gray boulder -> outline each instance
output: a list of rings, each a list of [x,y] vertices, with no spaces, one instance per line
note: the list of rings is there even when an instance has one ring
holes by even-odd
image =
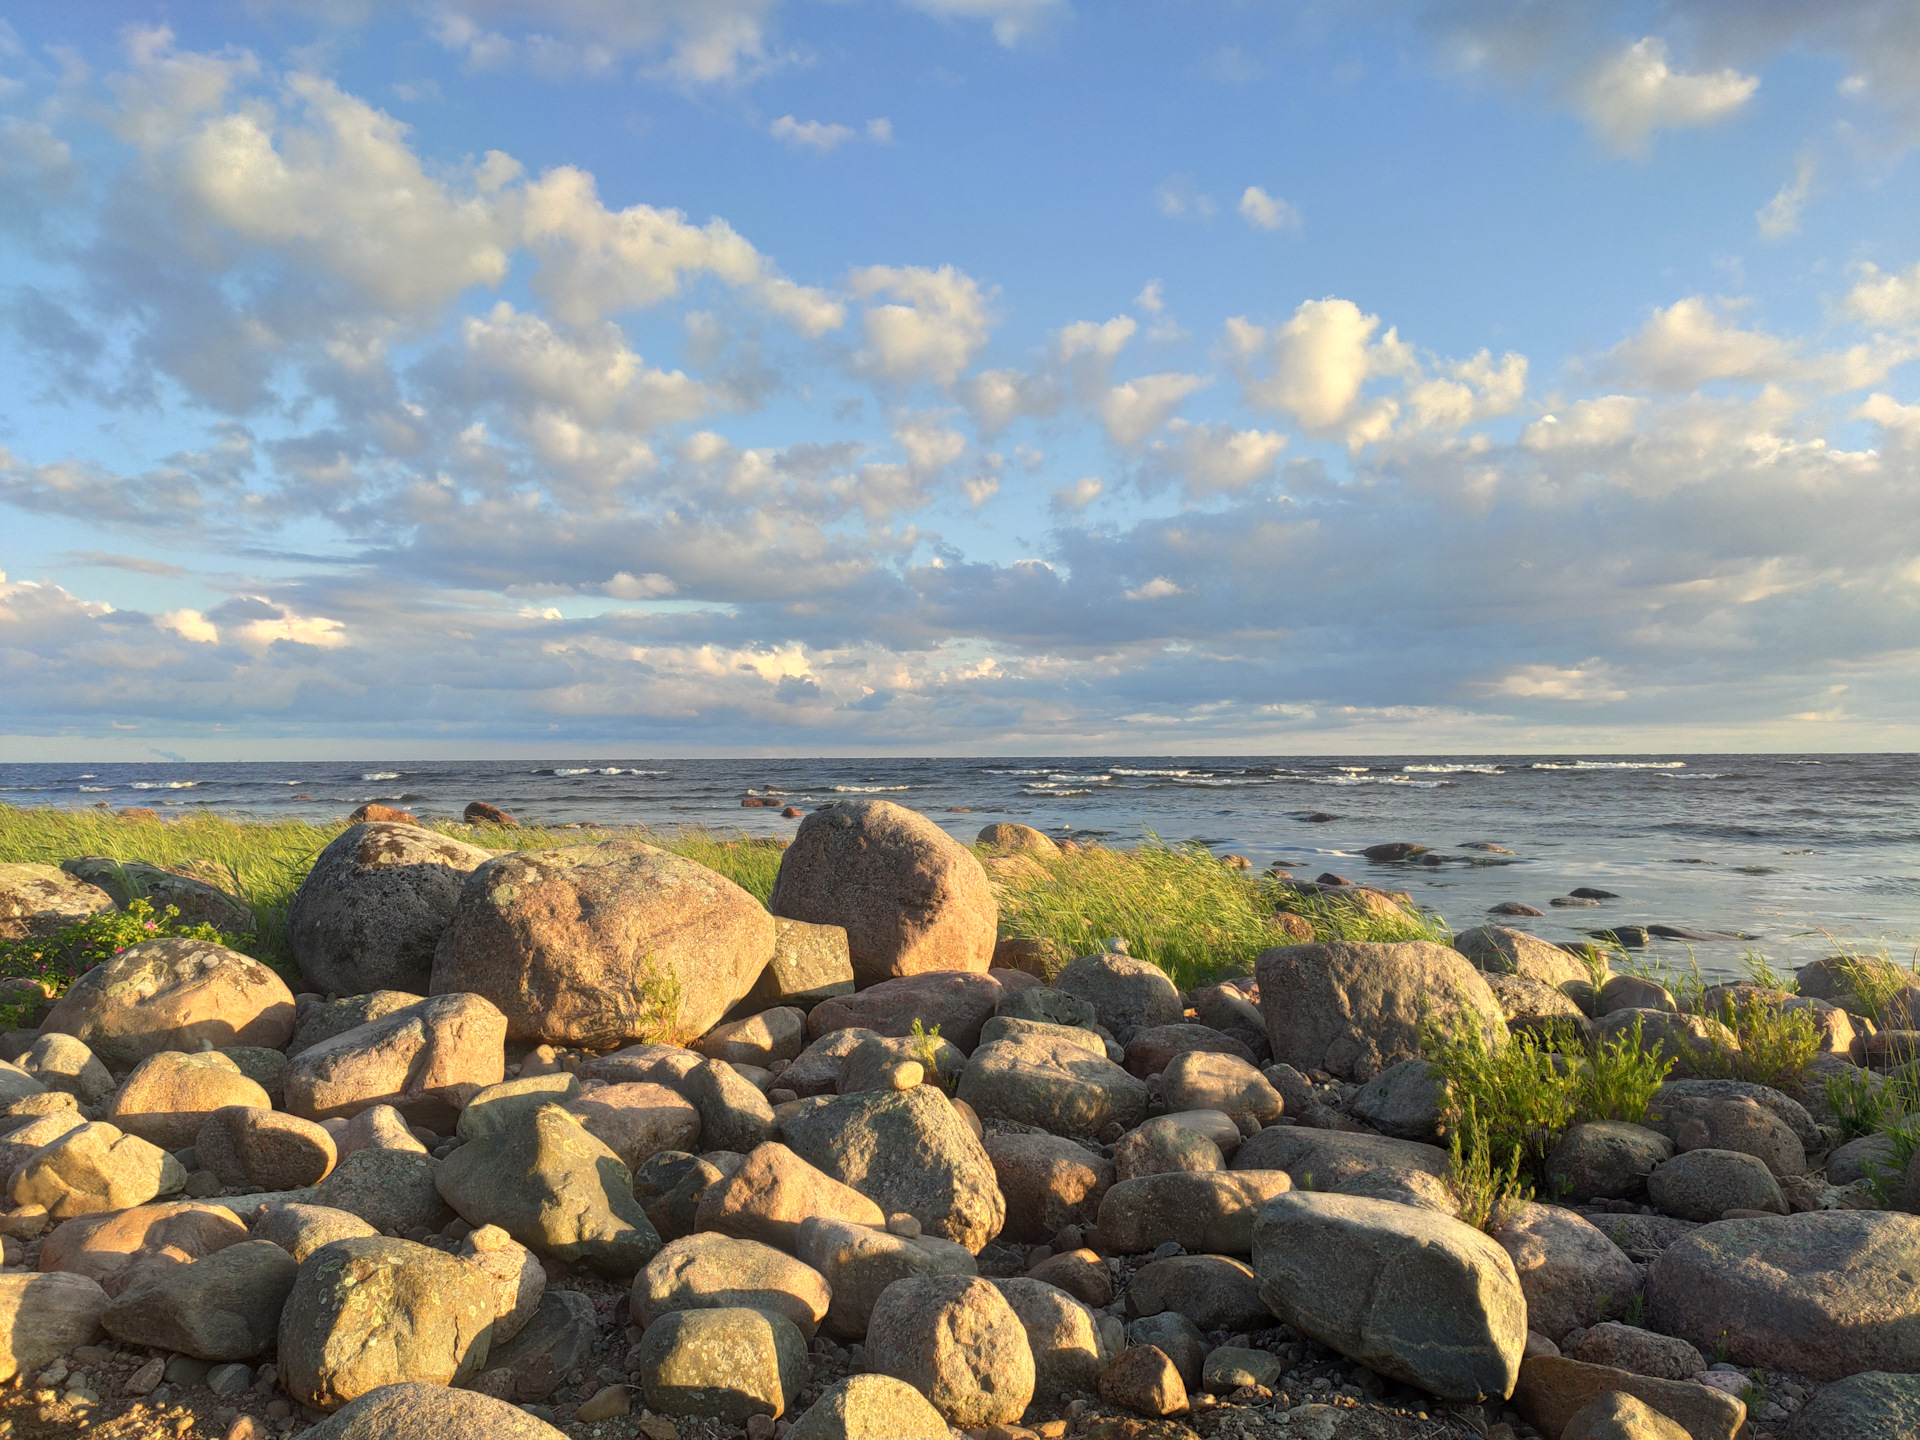
[[[1565,949],[1520,930],[1498,925],[1486,925],[1461,932],[1454,937],[1454,947],[1482,971],[1515,975],[1558,989],[1565,985],[1586,986],[1592,982],[1585,963]]]
[[[814,1218],[801,1223],[795,1250],[800,1259],[825,1279],[832,1299],[824,1322],[829,1333],[844,1340],[859,1340],[867,1334],[873,1308],[883,1291],[895,1281],[917,1275],[976,1275],[975,1257],[958,1244],[928,1236],[902,1237],[872,1226],[836,1219]]]
[[[42,1033],[19,1061],[20,1068],[48,1089],[66,1093],[89,1105],[98,1103],[111,1093],[115,1084],[112,1076],[87,1045],[73,1036],[59,1033]]]
[[[1181,1315],[1203,1331],[1223,1329],[1232,1331],[1268,1328],[1272,1319],[1255,1272],[1243,1261],[1223,1256],[1178,1256],[1152,1261],[1135,1272],[1124,1295],[1127,1318],[1137,1320],[1171,1311]]]
[[[1438,1137],[1447,1096],[1446,1084],[1438,1069],[1422,1059],[1410,1059],[1386,1068],[1362,1086],[1351,1102],[1353,1115],[1384,1134],[1401,1139],[1433,1143]]]
[[[333,1000],[311,1001],[299,1010],[293,1034],[286,1048],[286,1055],[294,1056],[320,1042],[359,1028],[396,1011],[422,1002],[426,997],[422,993],[378,990]]]
[[[1879,1440],[1920,1440],[1920,1376],[1870,1371],[1852,1375],[1821,1388],[1795,1418],[1791,1440],[1858,1440],[1869,1435]]]
[[[11,1271],[0,1274],[0,1382],[33,1374],[54,1359],[102,1336],[101,1318],[110,1299],[98,1283],[82,1275],[60,1272],[39,1273]]]
[[[1588,1220],[1569,1209],[1528,1202],[1513,1209],[1492,1236],[1510,1257],[1526,1299],[1527,1327],[1557,1342],[1573,1330],[1604,1320],[1617,1309],[1625,1309],[1642,1284],[1640,1271],[1617,1245]]]
[[[1265,1077],[1248,1061],[1229,1054],[1187,1052],[1174,1058],[1161,1074],[1161,1094],[1169,1112],[1218,1111],[1236,1119],[1247,1117],[1264,1126],[1274,1124],[1283,1116],[1283,1098]]]
[[[1075,1042],[1049,1036],[1027,1035],[982,1045],[970,1058],[957,1094],[983,1118],[1012,1121],[1063,1135],[1093,1135],[1114,1122],[1129,1129],[1145,1118],[1150,1095],[1145,1082]]]
[[[234,896],[202,880],[144,861],[124,861],[102,856],[85,856],[62,861],[59,869],[106,892],[120,909],[124,910],[136,899],[145,899],[156,912],[163,912],[170,906],[177,910],[179,925],[209,924],[221,932],[236,935],[251,934],[258,924],[250,907]]]
[[[1163,971],[1151,963],[1122,954],[1100,953],[1076,958],[1055,975],[1052,986],[1093,1005],[1099,1025],[1118,1036],[1140,1029],[1179,1023],[1185,1011],[1177,989]]]
[[[855,980],[847,934],[841,926],[812,924],[775,915],[775,952],[746,998],[735,1007],[735,1013],[753,1013],[778,1006],[794,1006],[808,1012],[822,1000],[855,992]]]
[[[1171,1241],[1191,1252],[1233,1255],[1251,1254],[1255,1220],[1266,1202],[1292,1188],[1290,1178],[1282,1171],[1237,1170],[1207,1173],[1171,1172],[1120,1181],[1108,1190],[1100,1205],[1098,1227],[1102,1246],[1123,1254],[1143,1253]]]
[[[1434,1146],[1389,1137],[1278,1125],[1261,1131],[1244,1142],[1232,1162],[1233,1170],[1279,1170],[1288,1173],[1297,1188],[1386,1200],[1452,1216],[1456,1204],[1448,1179],[1448,1153]]]
[[[1560,1343],[1563,1355],[1590,1364],[1614,1367],[1642,1375],[1671,1380],[1686,1380],[1706,1369],[1708,1362],[1695,1346],[1677,1337],[1658,1334],[1642,1327],[1607,1320],[1569,1335]]]
[[[1648,1197],[1661,1212],[1701,1223],[1717,1220],[1729,1209],[1765,1210],[1785,1216],[1788,1209],[1778,1183],[1761,1160],[1740,1152],[1700,1148],[1676,1156],[1653,1171],[1647,1181]]]
[[[439,1229],[445,1209],[438,1185],[440,1163],[424,1153],[392,1149],[370,1148],[354,1152],[339,1164],[313,1192],[314,1203],[359,1217],[377,1230],[402,1234],[421,1227]]]
[[[1655,1130],[1620,1120],[1579,1123],[1568,1128],[1547,1158],[1547,1172],[1553,1193],[1577,1204],[1596,1199],[1625,1199],[1645,1192],[1647,1177],[1675,1154],[1672,1141]]]
[[[721,1308],[672,1312],[647,1327],[635,1352],[637,1371],[649,1408],[667,1415],[707,1417],[738,1425],[755,1416],[781,1416],[790,1407],[809,1373],[805,1338],[784,1316],[751,1308]]]
[[[107,1332],[124,1343],[181,1352],[202,1360],[228,1362],[247,1360],[266,1353],[276,1342],[281,1313],[294,1284],[299,1265],[282,1247],[260,1238],[228,1246],[191,1263],[166,1267],[122,1291],[101,1317]]]

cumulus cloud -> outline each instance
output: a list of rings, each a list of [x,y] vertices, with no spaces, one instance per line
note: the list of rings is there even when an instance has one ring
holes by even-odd
[[[551,79],[573,74],[611,75],[630,57],[656,63],[664,74],[690,84],[730,83],[753,77],[771,63],[771,24],[779,0],[439,0],[432,12],[432,31],[439,43],[479,71],[521,65]]]
[[[1206,383],[1205,377],[1169,372],[1138,377],[1110,389],[1099,405],[1100,417],[1108,435],[1117,445],[1135,447],[1161,427],[1184,399]]]
[[[1796,159],[1794,175],[1755,216],[1761,235],[1768,239],[1780,239],[1799,232],[1802,211],[1811,194],[1815,173],[1815,162],[1811,153],[1804,152]]]
[[[1238,203],[1238,212],[1247,223],[1255,228],[1270,231],[1301,228],[1301,217],[1297,208],[1284,199],[1270,195],[1259,186],[1247,186]]]
[[[1186,593],[1183,588],[1163,576],[1158,576],[1137,587],[1123,592],[1124,598],[1130,601],[1157,600]]]
[[[938,268],[873,266],[854,272],[848,286],[863,301],[888,296],[892,303],[869,304],[862,317],[866,346],[860,362],[871,373],[899,385],[925,380],[941,385],[953,385],[986,341],[992,329],[987,297],[976,280],[949,265]]]
[[[810,149],[820,153],[826,153],[862,136],[875,143],[884,144],[891,143],[893,136],[891,121],[883,117],[869,120],[861,130],[844,124],[813,120],[799,121],[791,113],[775,119],[769,127],[769,135],[796,149]]]
[[[1083,509],[1103,493],[1104,487],[1102,480],[1097,477],[1084,477],[1069,485],[1056,488],[1051,496],[1054,508],[1066,511],[1078,511]]]
[[[1902,272],[1886,273],[1870,263],[1859,266],[1859,280],[1849,291],[1843,303],[1843,311],[1853,318],[1878,326],[1896,326],[1920,322],[1920,262]]]
[[[1580,89],[1580,107],[1589,124],[1606,143],[1625,153],[1642,153],[1655,130],[1706,125],[1723,120],[1742,108],[1759,87],[1759,79],[1730,68],[1692,74],[1672,68],[1665,39],[1649,36],[1632,43],[1602,62]]]

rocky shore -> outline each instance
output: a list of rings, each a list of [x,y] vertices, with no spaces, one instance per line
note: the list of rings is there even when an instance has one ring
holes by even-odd
[[[354,823],[313,861],[286,919],[299,987],[235,947],[175,936],[128,945],[0,1040],[0,1434],[34,1437],[592,1437],[596,1440],[946,1440],[946,1436],[1356,1440],[1447,1436],[1510,1440],[1857,1440],[1920,1435],[1920,1172],[1884,1134],[1844,1142],[1827,1084],[1894,1085],[1920,1036],[1920,980],[1863,998],[1842,966],[1805,966],[1795,994],[1732,986],[1741,1001],[1810,1016],[1819,1054],[1777,1086],[1720,1077],[1708,1061],[1741,1041],[1647,979],[1496,924],[1437,942],[1329,942],[1283,911],[1252,971],[1184,992],[1118,936],[1090,935],[1078,955],[1002,934],[998,894],[1010,875],[1052,862],[1054,841],[1014,824],[982,831],[984,860],[916,813],[883,801],[847,801],[803,817],[766,905],[713,869],[632,839],[503,853],[398,819]],[[1441,1080],[1422,1044],[1438,1025],[1501,1049],[1512,1035],[1643,1036],[1675,1062],[1640,1123],[1575,1122],[1553,1138],[1543,1198],[1467,1224]],[[0,940],[28,938],[128,904],[127,867],[62,856],[67,865],[0,865]],[[156,869],[139,887],[232,934],[248,929],[243,903],[204,879]],[[1298,888],[1357,915],[1403,906],[1394,893],[1322,879]]]

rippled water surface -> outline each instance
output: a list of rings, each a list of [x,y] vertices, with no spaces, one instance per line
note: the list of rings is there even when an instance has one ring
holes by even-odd
[[[1784,966],[1829,953],[1836,937],[1912,960],[1920,940],[1920,763],[1909,755],[1767,756],[1280,758],[665,760],[288,764],[0,765],[0,804],[150,806],[166,814],[201,809],[258,817],[336,818],[369,799],[404,806],[425,818],[456,817],[469,800],[486,799],[529,821],[723,825],[758,834],[789,834],[797,822],[739,801],[768,794],[804,809],[848,796],[879,796],[923,811],[963,840],[994,819],[1015,819],[1050,832],[1128,844],[1149,833],[1248,855],[1258,866],[1285,859],[1306,877],[1326,871],[1406,890],[1458,928],[1480,923],[1491,904],[1520,900],[1548,913],[1512,922],[1558,940],[1614,925],[1657,924],[1755,937],[1750,940],[1654,941],[1646,954],[1720,975],[1737,973],[1749,948]],[[1440,865],[1372,866],[1357,852],[1390,841],[1416,841],[1449,858]],[[1579,886],[1617,893],[1597,906],[1563,910],[1548,902]]]

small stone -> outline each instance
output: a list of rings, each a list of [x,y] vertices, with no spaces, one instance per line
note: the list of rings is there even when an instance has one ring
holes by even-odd
[[[1101,1374],[1099,1388],[1101,1397],[1110,1403],[1150,1416],[1164,1416],[1182,1413],[1188,1409],[1188,1399],[1184,1383],[1170,1359],[1155,1346],[1134,1346],[1122,1352]]]
[[[894,1235],[910,1239],[919,1237],[922,1232],[921,1224],[914,1216],[905,1212],[897,1212],[888,1216],[886,1222],[886,1229]]]
[[[226,1396],[238,1394],[249,1388],[253,1382],[253,1370],[243,1363],[227,1363],[213,1366],[207,1374],[206,1384],[215,1394]]]
[[[630,1411],[632,1387],[625,1384],[611,1384],[602,1388],[579,1406],[575,1413],[575,1422],[586,1424],[628,1415]]]

